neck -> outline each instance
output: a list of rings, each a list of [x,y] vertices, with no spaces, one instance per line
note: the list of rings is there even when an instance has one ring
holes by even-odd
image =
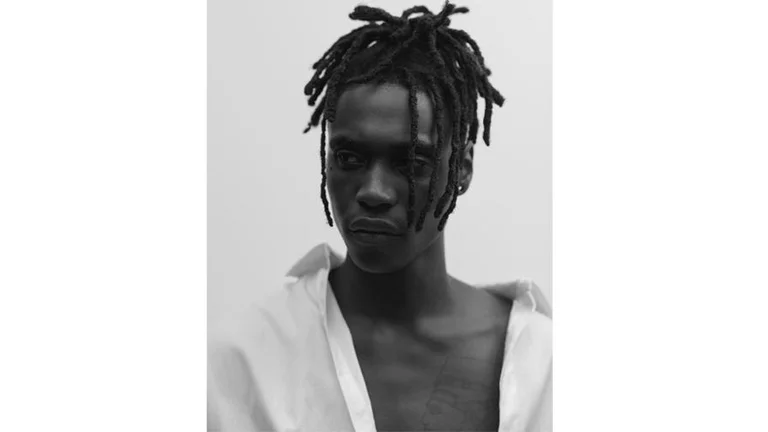
[[[341,266],[330,273],[329,280],[340,307],[346,315],[361,315],[372,319],[388,321],[400,324],[410,324],[423,317],[443,313],[451,309],[453,304],[450,279],[446,269],[444,239],[442,235],[407,266],[393,273],[379,274],[368,273],[357,267],[348,255]]]

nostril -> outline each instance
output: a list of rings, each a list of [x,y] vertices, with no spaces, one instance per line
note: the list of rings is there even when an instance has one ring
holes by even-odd
[[[376,202],[361,200],[360,199],[359,203],[361,207],[368,211],[377,212],[381,212],[387,210],[393,206],[393,205],[387,202],[378,201]]]
[[[361,206],[374,209],[377,208],[388,208],[393,206],[396,201],[393,193],[384,192],[380,189],[368,188],[368,189],[360,191],[357,196],[357,200]]]

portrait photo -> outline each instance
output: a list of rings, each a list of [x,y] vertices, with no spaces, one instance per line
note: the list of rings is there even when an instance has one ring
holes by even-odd
[[[405,1],[262,3],[232,0],[209,4],[208,223],[209,431],[469,430],[548,431],[551,427],[552,351],[552,58],[551,3],[544,1],[411,4]]]
[[[0,203],[1,431],[218,432],[595,432],[768,431],[764,408],[768,383],[765,300],[768,286],[768,178],[768,82],[766,2],[485,0],[167,0],[104,2],[74,1],[5,2],[0,12]]]

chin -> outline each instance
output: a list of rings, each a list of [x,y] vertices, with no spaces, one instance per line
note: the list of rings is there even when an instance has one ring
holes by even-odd
[[[406,263],[402,260],[407,256],[401,253],[394,253],[390,250],[382,248],[362,248],[356,245],[348,245],[347,249],[350,258],[358,268],[368,273],[377,274],[384,274],[396,272],[404,267]]]

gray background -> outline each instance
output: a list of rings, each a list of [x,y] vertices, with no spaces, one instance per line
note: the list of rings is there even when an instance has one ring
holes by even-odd
[[[324,241],[343,254],[345,247],[335,228],[327,227],[319,195],[319,131],[301,133],[311,113],[302,90],[311,75],[311,65],[338,37],[361,24],[347,18],[358,1],[286,1],[222,0],[209,3],[208,16],[208,306],[209,320],[214,320],[252,299],[277,288],[289,267],[312,247]],[[491,148],[479,144],[475,154],[475,173],[470,191],[460,199],[445,231],[449,273],[472,284],[497,283],[521,277],[533,278],[551,300],[552,222],[551,128],[552,106],[552,13],[550,0],[478,1],[456,2],[470,8],[470,13],[452,18],[452,27],[466,29],[478,43],[493,73],[492,81],[507,99],[503,108],[494,109]],[[364,2],[396,14],[417,3],[438,12],[444,2],[391,0]]]

